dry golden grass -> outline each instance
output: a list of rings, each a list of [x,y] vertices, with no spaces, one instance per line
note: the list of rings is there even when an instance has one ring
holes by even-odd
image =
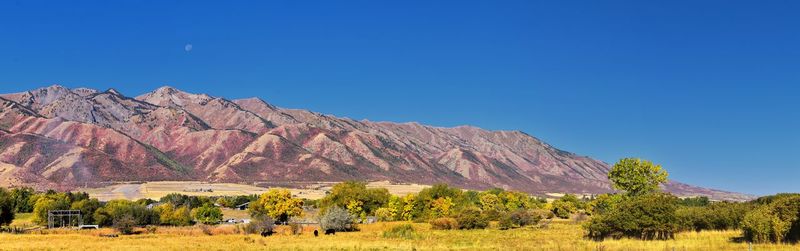
[[[0,234],[0,250],[157,250],[161,251],[172,250],[378,250],[572,250],[660,250],[743,250],[747,250],[747,244],[734,242],[733,238],[739,236],[739,231],[710,231],[697,233],[691,232],[678,234],[675,240],[663,241],[644,241],[628,239],[595,242],[583,238],[583,232],[578,224],[566,221],[552,223],[547,229],[529,228],[501,231],[496,229],[478,230],[430,230],[430,225],[423,223],[413,223],[417,233],[412,239],[400,239],[384,238],[382,232],[405,222],[381,223],[361,226],[361,231],[349,233],[338,233],[334,236],[313,237],[314,226],[306,227],[302,235],[296,236],[291,234],[286,226],[277,227],[278,234],[266,238],[256,235],[247,235],[237,234],[235,226],[227,225],[214,227],[211,231],[212,235],[206,235],[197,227],[158,227],[156,233],[150,234],[141,229],[143,234],[112,238],[98,237],[102,233],[112,233],[110,229],[79,231],[66,230],[50,231],[46,230],[24,235]],[[754,250],[800,250],[800,245],[769,244],[771,245],[754,245]]]

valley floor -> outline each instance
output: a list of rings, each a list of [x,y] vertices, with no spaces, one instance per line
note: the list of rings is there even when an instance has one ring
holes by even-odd
[[[111,229],[76,231],[69,230],[37,231],[27,234],[0,234],[0,250],[184,250],[390,250],[593,250],[748,250],[748,244],[733,241],[741,233],[737,231],[706,231],[698,233],[692,232],[678,234],[675,240],[663,241],[644,241],[627,239],[598,242],[584,239],[580,225],[570,221],[552,222],[547,228],[527,228],[502,231],[495,228],[484,230],[430,230],[430,225],[423,223],[415,223],[416,234],[408,238],[385,238],[382,232],[404,223],[398,222],[362,225],[360,232],[341,233],[331,236],[313,237],[312,227],[307,228],[303,234],[298,236],[289,235],[286,228],[278,228],[278,234],[270,237],[251,235],[233,234],[233,226],[218,226],[210,231],[211,235],[204,234],[198,227],[159,227],[154,234],[146,233],[114,238],[100,237],[100,233],[113,233]],[[753,245],[753,250],[800,250],[800,245],[770,244],[768,245]]]

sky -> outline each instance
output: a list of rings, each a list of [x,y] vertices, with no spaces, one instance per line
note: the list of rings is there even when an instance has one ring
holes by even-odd
[[[675,180],[695,185],[759,195],[800,190],[800,2],[794,1],[428,1],[4,1],[0,2],[0,93],[17,92],[55,84],[71,87],[114,88],[131,97],[165,85],[188,91],[233,99],[256,96],[280,107],[301,108],[344,117],[374,121],[417,122],[438,126],[471,125],[493,130],[522,130],[559,148],[612,163],[623,157],[640,157],[661,164]]]

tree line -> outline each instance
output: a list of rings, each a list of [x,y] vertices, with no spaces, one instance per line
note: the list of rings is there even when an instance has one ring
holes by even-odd
[[[365,182],[351,181],[335,184],[324,198],[317,200],[298,199],[285,189],[271,189],[262,195],[215,197],[170,194],[158,200],[143,199],[135,201],[119,200],[101,202],[85,193],[58,192],[50,191],[39,193],[30,188],[0,189],[0,226],[10,224],[16,213],[33,213],[33,223],[47,225],[47,211],[69,209],[82,211],[84,223],[115,227],[122,232],[130,231],[133,226],[161,225],[182,226],[197,224],[216,224],[222,221],[221,207],[233,207],[250,202],[248,210],[253,220],[243,228],[248,233],[270,232],[275,222],[288,223],[295,228],[308,209],[318,211],[317,220],[323,230],[348,231],[357,230],[357,224],[370,220],[428,222],[435,229],[466,229],[487,228],[493,220],[501,230],[533,225],[546,218],[566,218],[586,219],[582,225],[589,238],[600,240],[607,238],[671,239],[680,231],[727,230],[741,230],[744,239],[754,242],[784,242],[800,240],[800,194],[781,194],[763,197],[749,202],[715,202],[705,197],[681,198],[658,190],[667,180],[668,174],[658,165],[646,160],[627,158],[616,163],[608,174],[611,184],[619,193],[585,197],[568,194],[549,202],[543,198],[524,193],[496,188],[483,191],[464,190],[437,183],[416,193],[392,196],[386,188],[368,188]]]

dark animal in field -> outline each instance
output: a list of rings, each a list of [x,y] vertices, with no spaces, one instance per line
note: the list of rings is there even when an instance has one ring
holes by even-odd
[[[317,237],[319,233],[318,230],[315,229],[314,232],[313,231],[315,237]]]
[[[265,237],[270,236],[275,232],[271,231],[262,231],[261,234],[262,237]]]
[[[326,229],[325,231],[325,235],[335,235],[336,231],[333,229]]]

